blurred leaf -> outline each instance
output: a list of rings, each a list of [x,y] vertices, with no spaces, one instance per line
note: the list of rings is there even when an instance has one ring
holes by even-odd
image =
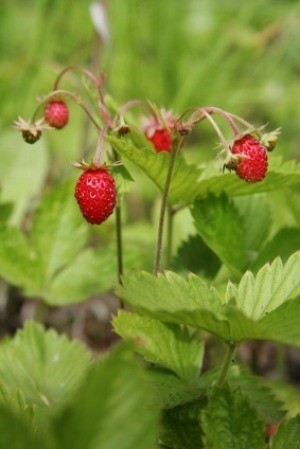
[[[140,447],[144,449],[154,449],[158,431],[158,423],[157,408],[153,402],[152,394],[146,381],[146,373],[133,357],[132,353],[128,348],[118,347],[108,357],[94,364],[77,394],[73,403],[55,420],[54,427],[58,442],[58,448],[115,449],[115,448],[134,449]]]
[[[208,277],[213,278],[216,274],[220,267],[220,262],[218,258],[212,250],[203,242],[202,238],[198,235],[192,235],[194,236],[189,236],[189,238],[181,244],[179,248],[173,264],[177,268],[183,268],[194,273],[201,274]]]
[[[278,256],[280,257],[283,263],[296,251],[300,249],[300,229],[296,228],[284,228],[279,231],[261,250],[258,257],[255,261],[250,267],[254,270],[266,263],[270,262]]]
[[[226,449],[235,447],[241,449],[265,449],[265,439],[263,423],[259,419],[257,413],[251,406],[246,398],[238,391],[232,392],[228,386],[221,388],[214,387],[211,392],[206,410],[202,412],[202,423],[204,434],[204,447],[207,449]]]
[[[58,409],[70,399],[82,380],[88,368],[90,355],[78,342],[68,340],[65,336],[60,336],[53,330],[45,331],[39,324],[32,322],[27,322],[24,329],[18,332],[12,340],[0,348],[0,382],[4,387],[8,394],[14,394],[16,389],[20,389],[28,406],[33,405],[35,410],[45,413]]]
[[[148,361],[162,366],[171,370],[184,379],[192,379],[198,377],[202,364],[204,346],[188,333],[187,329],[176,325],[168,325],[149,317],[122,311],[119,311],[118,316],[113,317],[113,325],[117,333],[126,341],[133,342],[134,348],[137,352],[144,356]]]
[[[167,447],[174,449],[199,449],[203,448],[201,441],[202,433],[200,425],[200,413],[206,404],[206,399],[202,399],[182,406],[179,406],[164,412],[162,424],[163,428],[160,438]]]
[[[200,235],[208,246],[212,249],[234,274],[238,276],[245,263],[245,231],[242,220],[238,213],[237,209],[232,201],[228,199],[226,195],[222,195],[218,197],[210,195],[205,199],[196,201],[193,206],[192,212],[195,222],[195,226]]]
[[[48,157],[46,151],[46,145],[43,139],[32,146],[24,142],[20,134],[17,130],[11,131],[1,132],[1,144],[2,148],[1,155],[0,175],[1,183],[1,197],[3,202],[10,202],[14,204],[13,214],[11,220],[14,224],[19,223],[24,215],[30,203],[40,192],[42,188],[48,167]]]
[[[0,274],[5,280],[13,285],[20,287],[29,292],[37,290],[39,282],[37,270],[37,261],[29,246],[27,241],[22,233],[16,228],[3,225],[0,225],[0,238],[1,242],[0,249]]]
[[[13,205],[11,202],[7,202],[5,203],[0,203],[0,221],[1,223],[6,222],[11,215],[13,210]]]
[[[46,449],[55,448],[52,444],[50,435],[44,434],[42,440],[31,430],[21,418],[16,416],[13,412],[5,408],[1,404],[0,409],[0,449],[5,449],[9,448],[18,449],[39,449],[42,447]]]
[[[87,227],[80,214],[74,198],[73,186],[72,183],[68,182],[53,189],[46,194],[35,213],[31,230],[31,242],[37,254],[40,268],[43,279],[43,289],[47,290],[48,286],[55,274],[67,264],[71,262],[85,243],[87,238]]]
[[[271,449],[300,449],[300,418],[298,414],[297,416],[290,420],[286,423],[281,423],[277,432],[271,440]]]
[[[122,200],[124,194],[130,191],[130,183],[134,181],[127,169],[123,165],[119,165],[112,168],[111,172],[114,178],[116,183],[116,187],[119,199]]]
[[[164,188],[167,172],[169,160],[169,154],[166,152],[157,153],[149,148],[138,148],[129,141],[127,141],[123,138],[119,139],[113,136],[105,138],[121,155],[136,165],[157,185],[160,190]],[[182,205],[187,205],[191,203],[196,195],[197,187],[197,180],[201,171],[195,165],[187,164],[180,153],[176,158],[169,196],[169,200],[171,204],[178,203]]]

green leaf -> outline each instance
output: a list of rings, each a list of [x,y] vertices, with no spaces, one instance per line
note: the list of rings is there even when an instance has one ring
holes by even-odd
[[[14,208],[11,220],[14,224],[19,223],[26,212],[29,204],[36,195],[39,195],[44,183],[45,176],[49,167],[48,156],[46,150],[46,140],[42,139],[34,145],[31,146],[24,142],[20,134],[15,130],[1,133],[1,145],[2,149],[1,156],[0,172],[1,186],[1,199],[5,202],[10,202],[14,204]]]
[[[133,357],[131,349],[121,347],[117,347],[110,356],[94,364],[73,402],[54,422],[54,429],[58,442],[58,448],[89,449],[134,449],[138,448],[153,449],[157,438],[158,430],[157,406],[153,403],[153,398],[146,379],[146,373]]]
[[[238,275],[245,264],[245,240],[244,238],[245,232],[242,221],[234,204],[225,194],[218,197],[210,195],[205,199],[196,201],[193,206],[192,212],[195,222],[195,226],[200,235],[208,246],[216,253],[221,260],[234,274]]]
[[[94,251],[89,249],[80,253],[76,258],[73,263],[66,266],[67,267],[57,274],[49,286],[49,290],[45,292],[44,298],[48,304],[55,305],[65,305],[82,301],[95,294],[98,294],[108,290],[116,283],[116,256],[111,250],[105,249]]]
[[[300,317],[300,301],[298,297],[300,293],[300,251],[290,257],[284,266],[278,258],[270,265],[263,266],[255,278],[251,272],[246,272],[237,288],[230,284],[224,299],[214,288],[208,286],[205,282],[195,275],[190,275],[187,280],[174,273],[170,272],[156,276],[144,272],[132,274],[124,278],[124,285],[117,288],[119,296],[136,310],[164,322],[190,325],[201,328],[218,336],[227,341],[238,342],[249,339],[255,339],[272,340],[294,345],[300,345],[300,337],[298,324]]]
[[[38,287],[39,281],[37,278],[37,262],[35,257],[30,250],[28,243],[21,231],[16,228],[4,225],[0,225],[0,238],[1,242],[0,249],[0,276],[13,285],[23,288],[27,292],[35,291]]]
[[[46,411],[57,410],[70,399],[82,380],[88,368],[90,356],[83,346],[75,341],[71,342],[64,336],[60,336],[53,330],[46,331],[39,324],[32,322],[27,322],[24,329],[18,332],[14,338],[5,345],[0,347],[0,382],[8,394],[14,394],[16,389],[20,389],[27,404]]]
[[[238,197],[234,199],[234,203],[238,209],[239,214],[242,218],[245,231],[244,236],[245,243],[248,259],[253,260],[268,236],[271,224],[270,209],[265,194],[253,194],[248,196]]]
[[[19,417],[15,415],[12,411],[5,408],[1,404],[0,409],[0,449],[5,449],[9,448],[18,449],[38,449],[42,447],[46,449],[53,448],[50,435],[44,433],[43,438],[43,442],[38,438],[26,423],[26,422]]]
[[[271,161],[266,178],[262,182],[250,184],[243,181],[234,173],[217,173],[214,164],[210,164],[207,168],[201,175],[197,184],[197,196],[202,197],[206,197],[209,192],[217,195],[223,192],[230,196],[249,195],[253,193],[261,193],[285,188],[295,186],[300,184],[300,165],[293,161],[289,161],[282,163],[281,159],[276,159],[272,161],[274,157],[271,156]]]
[[[130,183],[134,181],[127,169],[122,165],[118,165],[120,166],[116,166],[112,167],[111,172],[114,178],[116,183],[116,187],[118,195],[119,200],[123,200],[122,199],[125,193],[129,192],[130,188]]]
[[[181,244],[179,248],[173,264],[178,270],[183,268],[194,273],[198,274],[202,274],[207,277],[213,278],[217,273],[220,267],[220,262],[218,258],[212,250],[207,246],[199,235],[195,235],[193,236],[189,236],[189,238]]]
[[[270,447],[272,449],[300,449],[300,418],[298,414],[297,416],[290,420],[286,423],[281,423],[277,432],[271,440]]]
[[[284,263],[293,253],[299,249],[300,245],[300,228],[283,228],[264,246],[260,252],[258,257],[252,265],[250,269],[254,270],[266,263],[270,262],[278,256],[279,256]]]
[[[11,215],[13,211],[13,205],[11,202],[7,202],[5,203],[0,203],[0,222],[2,223],[6,222]]]
[[[37,254],[38,259],[43,280],[43,289],[47,290],[48,286],[55,274],[67,264],[71,262],[85,243],[87,236],[87,227],[84,222],[74,199],[74,187],[72,183],[68,182],[50,191],[45,195],[34,216],[31,232],[31,242]]]
[[[163,443],[168,447],[174,449],[200,449],[203,447],[201,443],[202,433],[200,425],[200,413],[206,404],[206,399],[203,397],[202,399],[185,405],[176,407],[170,410],[166,410],[164,413],[162,422],[163,428],[160,438]]]
[[[214,387],[209,397],[208,405],[206,409],[202,414],[202,423],[204,434],[204,445],[205,449],[226,449],[230,448],[247,449],[265,449],[265,439],[263,423],[259,419],[256,411],[250,405],[247,399],[238,391],[232,392],[228,386],[221,388]]]
[[[121,311],[113,320],[113,325],[117,333],[126,341],[133,342],[135,350],[144,356],[148,361],[162,366],[169,369],[184,379],[189,379],[196,378],[199,374],[202,365],[203,353],[204,350],[203,345],[190,335],[186,328],[182,328],[178,325],[164,324],[152,318],[127,312]]]
[[[195,275],[190,275],[187,281],[175,273],[166,271],[164,275],[160,274],[157,277],[145,272],[134,273],[124,278],[123,287],[117,287],[118,295],[126,302],[132,306],[137,310],[165,322],[191,325],[205,329],[220,336],[225,339],[230,339],[230,334],[228,324],[220,297],[216,290],[207,286],[205,282]]]
[[[138,148],[129,141],[124,138],[119,139],[110,135],[106,139],[120,154],[140,168],[156,184],[161,191],[164,187],[169,163],[169,154],[166,152],[157,153],[153,150],[149,148]],[[197,192],[197,180],[201,171],[194,165],[188,165],[180,153],[176,159],[169,195],[169,202],[173,204],[177,203],[181,205],[187,205],[191,203],[195,197]]]
[[[278,257],[271,265],[267,264],[257,273],[255,278],[251,272],[246,272],[239,284],[237,292],[236,301],[238,307],[248,316],[256,320],[259,320],[287,301],[296,298],[300,293],[300,252],[298,251],[291,256],[284,265]]]

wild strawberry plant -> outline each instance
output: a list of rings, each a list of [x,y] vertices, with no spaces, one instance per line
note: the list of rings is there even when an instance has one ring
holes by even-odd
[[[61,132],[72,120],[72,101],[84,111],[94,128],[97,143],[92,162],[76,161],[73,165],[83,173],[53,187],[42,197],[25,230],[13,227],[8,220],[1,226],[0,273],[6,281],[18,287],[28,297],[35,297],[49,306],[82,302],[90,296],[113,289],[120,302],[120,310],[112,317],[112,325],[123,342],[99,360],[92,360],[91,353],[80,344],[30,321],[12,340],[2,343],[0,350],[0,447],[109,448],[238,449],[299,448],[300,421],[278,394],[273,383],[257,376],[244,362],[242,349],[245,342],[261,340],[300,347],[300,280],[299,227],[271,226],[272,199],[266,192],[298,187],[300,170],[296,162],[283,162],[273,153],[279,133],[254,126],[235,114],[213,106],[192,107],[180,113],[167,112],[148,102],[133,100],[121,106],[104,93],[103,79],[80,67],[73,66],[63,70],[58,76],[52,91],[41,99],[30,120],[19,119],[15,125],[21,132],[25,142],[33,144],[49,132]],[[138,170],[158,187],[161,195],[152,270],[140,247],[126,243],[123,209]],[[221,147],[217,163],[213,158],[205,164],[188,161],[189,138],[206,121],[217,134]],[[61,80],[72,69],[87,77],[94,89],[88,100],[69,90],[60,89]],[[88,246],[90,233],[108,225],[115,217],[116,245]],[[174,250],[173,236],[178,216],[187,212],[194,231]],[[290,202],[290,213],[296,215],[297,206]],[[231,131],[229,138],[225,137],[225,126]]]

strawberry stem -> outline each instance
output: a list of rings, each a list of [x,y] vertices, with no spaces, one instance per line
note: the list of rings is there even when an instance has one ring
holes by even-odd
[[[215,130],[223,145],[226,150],[230,153],[231,151],[230,147],[222,132],[219,127],[215,121],[208,112],[204,109],[203,111],[203,115],[209,120]]]
[[[101,156],[104,140],[108,127],[109,126],[105,125],[100,130],[98,138],[97,147],[95,155],[93,162],[96,167],[98,167],[100,166],[100,162]]]
[[[96,88],[98,92],[101,101],[103,104],[103,98],[102,91],[101,91],[104,79],[104,75],[102,73],[98,79],[91,71],[90,71],[80,66],[72,65],[65,68],[60,72],[55,81],[54,85],[53,90],[58,90],[59,84],[61,80],[66,73],[70,71],[78,71],[82,73],[90,79]]]
[[[170,156],[167,175],[162,197],[159,220],[157,241],[155,258],[153,271],[156,276],[159,271],[161,259],[162,247],[163,234],[164,226],[165,213],[167,206],[168,195],[169,193],[171,181],[177,153],[179,149],[182,145],[184,138],[182,135],[180,139],[177,133],[173,141],[172,150]]]
[[[228,342],[227,352],[222,366],[217,384],[218,388],[223,386],[225,382],[231,365],[233,361],[232,359],[234,356],[235,350],[235,346],[234,342],[230,341],[231,342]]]

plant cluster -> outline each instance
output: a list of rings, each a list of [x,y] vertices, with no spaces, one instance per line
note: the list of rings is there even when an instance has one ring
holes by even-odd
[[[191,107],[179,114],[164,110],[149,102],[133,100],[120,106],[104,92],[104,79],[81,67],[70,66],[59,74],[50,93],[41,98],[30,120],[19,119],[15,124],[26,143],[35,144],[45,132],[61,132],[73,120],[69,110],[72,101],[85,112],[95,130],[98,142],[92,162],[74,162],[74,167],[83,171],[77,180],[57,186],[45,195],[33,216],[31,227],[27,234],[5,223],[1,232],[6,238],[0,254],[0,273],[3,278],[20,288],[25,295],[38,297],[48,305],[61,305],[83,301],[90,295],[114,288],[121,307],[112,320],[113,328],[123,341],[101,359],[92,362],[90,353],[78,343],[32,322],[0,347],[0,447],[21,447],[69,448],[175,449],[295,449],[299,447],[300,422],[273,384],[255,375],[244,363],[241,349],[246,341],[267,340],[279,345],[300,346],[299,317],[300,273],[299,228],[283,228],[272,234],[269,203],[265,193],[299,185],[300,167],[294,162],[283,162],[273,153],[279,134],[279,129],[267,133],[238,116],[214,106]],[[153,271],[130,260],[131,251],[124,240],[122,209],[136,167],[156,184],[161,193]],[[217,134],[221,147],[217,160],[204,165],[188,162],[185,155],[194,128],[206,120]],[[76,200],[83,218],[90,224],[99,225],[115,215],[116,249],[87,248],[88,228],[76,207]],[[82,73],[92,85],[87,102],[76,92],[59,88],[63,77],[72,70]],[[174,253],[173,230],[178,215],[188,209],[193,219],[193,233]],[[216,118],[228,125],[231,135],[227,139]],[[141,107],[144,115],[137,118],[133,112]],[[114,257],[117,274],[111,273]],[[210,347],[212,354],[213,363],[208,363]],[[290,210],[296,211],[297,206],[291,201]]]

